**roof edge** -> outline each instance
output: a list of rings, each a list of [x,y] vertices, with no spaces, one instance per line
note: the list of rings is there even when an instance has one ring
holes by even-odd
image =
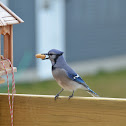
[[[0,7],[1,5],[3,9],[4,9],[9,13],[15,18],[20,22],[18,23],[23,23],[24,21],[12,11],[0,1]]]

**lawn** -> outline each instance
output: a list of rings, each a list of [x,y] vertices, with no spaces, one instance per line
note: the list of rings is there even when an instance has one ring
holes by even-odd
[[[93,90],[102,97],[113,97],[120,98],[118,97],[125,98],[126,98],[126,70],[122,70],[118,71],[109,73],[105,72],[99,72],[98,74],[94,75],[90,75],[82,77],[92,90]],[[16,93],[25,94],[35,94],[50,95],[54,95],[60,91],[61,89],[58,85],[54,80],[49,80],[51,81],[47,81],[32,83],[20,83],[22,84],[16,83]],[[88,93],[83,90],[80,89],[76,91],[74,95],[77,96],[81,96],[85,97],[86,96],[91,96]],[[7,86],[1,86],[0,88],[0,92],[3,93],[3,92],[7,92]],[[71,92],[65,91],[60,95],[64,95],[66,96],[71,95]]]

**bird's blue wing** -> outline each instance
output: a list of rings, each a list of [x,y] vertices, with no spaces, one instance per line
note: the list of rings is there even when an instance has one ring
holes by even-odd
[[[78,83],[83,85],[84,87],[89,88],[87,84],[86,84],[84,80],[83,82],[83,79],[77,74],[76,73],[74,70],[67,65],[64,67],[64,69],[66,72],[67,77],[72,80]]]
[[[76,75],[74,74],[70,74],[68,71],[67,74],[68,78],[78,83],[83,85],[84,87],[89,88],[88,86],[82,78],[77,74]]]
[[[77,76],[74,77],[75,78],[74,81],[78,82],[77,82],[82,84],[82,83],[84,84],[85,83],[80,76],[77,75]],[[78,76],[78,77],[77,76]]]
[[[78,74],[75,74],[73,75],[67,72],[67,74],[70,79],[79,83],[85,83],[82,79]]]

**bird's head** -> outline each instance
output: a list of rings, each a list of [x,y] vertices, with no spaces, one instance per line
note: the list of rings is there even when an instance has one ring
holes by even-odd
[[[46,59],[50,59],[52,63],[53,61],[55,64],[57,60],[61,55],[62,57],[63,52],[56,49],[51,49],[48,53],[42,54],[38,54],[37,53],[36,58],[40,58],[44,60]]]
[[[62,56],[63,52],[55,49],[51,49],[48,53],[49,58],[48,56],[48,58],[52,61],[56,62],[57,59],[61,56]]]

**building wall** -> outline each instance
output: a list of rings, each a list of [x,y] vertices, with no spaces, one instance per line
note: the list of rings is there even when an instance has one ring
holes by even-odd
[[[104,66],[105,69],[110,69],[111,67],[113,71],[115,69],[120,65],[124,67],[126,66],[126,61],[119,63],[118,60],[122,61],[122,59],[125,59],[125,56],[120,58],[120,55],[126,55],[126,12],[125,14],[126,8],[125,9],[126,0],[103,0],[105,1],[97,0],[64,0],[60,1],[54,0],[47,0],[49,3],[49,10],[43,10],[43,2],[46,2],[46,0],[37,0],[39,1],[31,0],[21,0],[23,1],[15,0],[10,0],[8,6],[12,10],[20,17],[25,21],[25,23],[14,25],[14,65],[18,67],[18,71],[20,69],[22,70],[30,68],[41,68],[40,70],[34,71],[28,71],[26,77],[26,71],[23,71],[22,78],[19,74],[20,81],[21,80],[34,80],[30,78],[36,78],[38,81],[37,74],[38,71],[41,76],[41,80],[45,74],[46,78],[52,76],[51,73],[47,68],[48,66],[49,70],[51,65],[49,61],[41,63],[40,59],[36,65],[35,59],[36,60],[34,56],[36,52],[39,53],[37,48],[42,45],[40,51],[45,52],[51,48],[59,48],[65,50],[65,56],[67,60],[74,69],[79,73],[86,73],[86,71],[91,73],[96,71]],[[44,71],[50,73],[49,75],[44,73]],[[118,62],[117,64],[113,65],[113,62]],[[103,60],[105,58],[109,58],[110,59]],[[88,61],[92,61],[90,65]],[[65,29],[65,35],[63,34]],[[113,61],[111,57],[114,57]],[[103,62],[102,62],[98,59],[101,59]],[[66,1],[65,6],[63,5]],[[64,35],[65,41],[63,38]],[[37,9],[37,5],[39,5]],[[109,62],[109,64],[105,65]],[[110,66],[114,66],[113,68]],[[42,38],[39,40],[37,39]],[[35,4],[40,3],[41,4]]]
[[[34,58],[35,50],[35,1],[33,0],[10,0],[9,3],[9,8],[13,11],[20,17],[24,20],[25,23],[18,24],[14,25],[14,65],[18,67],[18,69],[24,69],[35,66],[35,56]]]
[[[125,14],[126,9],[124,5],[126,4],[126,0],[107,0],[103,1],[99,0],[66,0],[66,53],[66,57],[67,61],[71,62],[78,61],[84,61],[92,59],[98,59],[103,57],[107,57],[126,54],[126,12]],[[9,1],[9,7],[19,16],[26,22],[18,25],[14,25],[14,57],[16,57],[13,63],[17,66],[21,66],[21,65],[23,61],[24,66],[32,67],[35,66],[35,60],[34,56],[35,52],[35,45],[36,47],[35,40],[35,1],[33,0],[26,0],[28,1],[23,0],[24,1],[22,1],[13,0]],[[30,7],[29,5],[30,2]],[[16,53],[19,52],[18,54]]]
[[[46,53],[50,50],[53,49],[57,49],[61,50],[65,52],[65,8],[65,1],[63,0],[37,0],[36,3],[36,40],[36,53]],[[37,71],[37,75],[39,76],[40,80],[46,79],[52,77],[51,66],[51,64],[49,60],[46,60],[45,62],[40,59],[36,59]]]
[[[55,48],[60,50],[65,51],[64,44],[65,46],[65,26],[64,28],[65,22],[64,9],[65,1],[63,0],[36,0],[38,1],[32,0],[24,0],[20,1],[15,0],[11,0],[10,2],[9,0],[9,8],[12,10],[20,17],[24,20],[24,23],[16,25],[14,25],[14,65],[17,66],[18,70],[17,77],[18,81],[34,81],[43,80],[52,77],[51,70],[51,64],[49,60],[45,62],[40,59],[36,59],[35,56],[36,53],[47,53],[50,49]]]
[[[126,1],[124,0],[102,0],[104,1],[98,0],[66,0],[66,48],[67,56],[66,54],[67,61],[71,62],[76,61],[84,61],[92,59],[97,59],[109,57],[113,56],[126,54],[126,9],[125,4],[126,6]]]

